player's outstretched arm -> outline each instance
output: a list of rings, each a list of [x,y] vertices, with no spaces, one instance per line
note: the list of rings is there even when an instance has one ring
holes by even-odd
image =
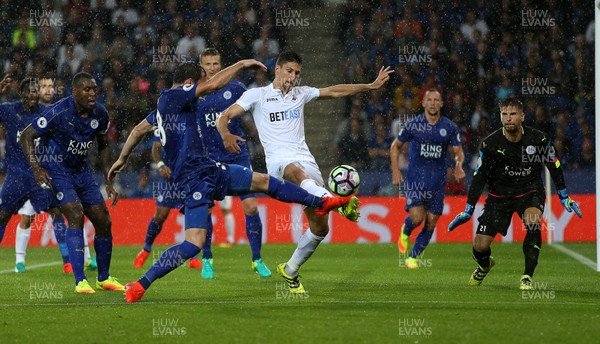
[[[21,146],[28,161],[32,169],[36,183],[43,188],[47,189],[51,187],[50,181],[52,178],[48,174],[46,170],[40,166],[36,157],[35,148],[35,141],[40,135],[30,124],[24,131],[21,135],[19,141],[20,139]]]
[[[259,68],[263,70],[263,71],[267,71],[267,67],[262,63],[256,60],[252,59],[247,59],[245,60],[241,60],[234,64],[222,70],[216,74],[208,81],[204,83],[198,85],[196,89],[196,97],[200,97],[204,95],[209,94],[218,90],[224,87],[234,78],[237,73],[243,69],[248,68]]]
[[[228,123],[230,119],[243,115],[245,111],[239,104],[233,104],[229,107],[222,113],[217,122],[217,129],[221,136],[223,141],[224,146],[229,152],[234,153],[240,153],[241,149],[238,144],[238,142],[242,142],[246,140],[242,138],[231,133],[228,128]]]
[[[390,150],[390,156],[392,175],[392,184],[396,187],[402,183],[404,179],[402,175],[398,166],[399,161],[399,157],[401,153],[401,150],[405,142],[402,142],[396,138],[391,145]]]
[[[121,172],[126,166],[129,157],[133,150],[139,143],[144,135],[152,131],[154,127],[145,118],[133,129],[125,143],[118,159],[112,166],[109,171],[107,177],[107,181],[113,182],[117,174]]]
[[[382,67],[379,72],[378,76],[375,81],[369,84],[341,84],[323,88],[319,90],[319,99],[334,98],[339,98],[348,96],[367,91],[378,89],[382,87],[389,79],[389,75],[394,71],[389,67]]]

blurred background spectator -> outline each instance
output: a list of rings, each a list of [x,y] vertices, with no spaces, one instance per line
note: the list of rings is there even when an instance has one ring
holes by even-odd
[[[459,124],[466,155],[465,166],[474,162],[480,141],[500,126],[497,102],[510,96],[524,100],[527,124],[548,131],[566,169],[593,167],[595,161],[593,11],[585,11],[587,0],[552,1],[540,6],[531,0],[488,2],[478,0],[441,2],[430,0],[354,0],[340,5],[337,35],[344,50],[340,70],[342,82],[370,82],[375,79],[379,67],[391,65],[396,71],[383,89],[347,99],[344,118],[332,136],[331,152],[342,162],[389,174],[389,164],[385,162],[385,144],[396,136],[405,120],[422,112],[421,100],[425,90],[435,87],[444,97],[442,113]],[[276,25],[274,12],[307,5],[298,1],[270,0],[169,0],[162,2],[134,0],[35,0],[24,2],[1,0],[0,57],[3,74],[9,73],[15,81],[0,98],[0,102],[17,100],[17,82],[23,78],[45,75],[54,79],[58,97],[70,95],[72,75],[81,71],[91,72],[101,87],[98,100],[106,105],[111,117],[109,136],[114,154],[118,152],[130,131],[154,106],[162,88],[169,87],[174,66],[188,58],[197,59],[197,54],[205,47],[213,46],[219,49],[225,66],[244,58],[258,58],[272,70],[266,73],[241,73],[240,79],[252,88],[270,84],[277,54],[286,48],[286,28]],[[254,166],[265,166],[258,136],[249,118],[248,141]],[[148,144],[139,148],[140,155],[133,159],[128,171],[149,168]],[[0,172],[3,167],[3,132],[0,128]],[[131,193],[138,183],[122,183],[126,194]],[[152,170],[150,179],[157,177]]]

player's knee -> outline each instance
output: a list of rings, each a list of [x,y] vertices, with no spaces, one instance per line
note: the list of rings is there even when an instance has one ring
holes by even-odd
[[[248,215],[252,216],[258,214],[258,205],[256,201],[250,202],[245,202],[245,200],[242,204],[245,216],[246,215]]]
[[[251,191],[267,192],[269,185],[270,176],[266,174],[254,172],[252,176]]]
[[[78,229],[83,228],[84,218],[83,209],[81,208],[80,212],[76,209],[72,209],[63,213],[67,219],[68,224],[69,222],[69,228]]]
[[[410,219],[413,224],[415,227],[420,225],[423,221],[424,220],[424,216],[420,215],[410,215]]]
[[[207,230],[205,229],[193,228],[186,230],[185,240],[197,246],[199,249],[203,247],[206,239]]]
[[[329,233],[328,218],[329,217],[323,217],[323,219],[318,219],[312,223],[310,223],[310,231],[317,236],[324,237]]]
[[[20,227],[23,228],[28,228],[30,227],[32,222],[32,218],[31,216],[23,215],[21,217],[20,223]]]

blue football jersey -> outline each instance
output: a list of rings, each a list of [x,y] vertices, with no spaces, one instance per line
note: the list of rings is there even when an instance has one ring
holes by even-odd
[[[424,113],[418,116],[405,122],[398,136],[399,142],[410,142],[408,154],[408,169],[405,182],[409,183],[411,188],[417,187],[429,190],[439,189],[445,185],[447,168],[446,161],[448,154],[448,146],[461,146],[458,128],[455,123],[447,118],[442,116],[436,124],[432,125],[426,119]]]
[[[22,101],[6,103],[0,104],[0,122],[4,126],[6,134],[6,141],[5,150],[6,152],[5,161],[8,171],[13,171],[22,174],[33,176],[29,163],[20,145],[19,139],[21,134],[27,126],[31,124],[33,119],[37,118],[47,108],[42,104],[38,104],[36,111],[30,113],[24,110]]]
[[[77,113],[73,97],[69,96],[48,107],[41,116],[32,121],[32,126],[39,134],[42,139],[40,145],[41,156],[38,157],[41,165],[49,171],[63,173],[77,173],[91,170],[87,161],[88,150],[93,146],[97,136],[106,134],[109,127],[109,118],[106,108],[101,104],[97,102],[88,115],[84,117]]]
[[[151,124],[157,127],[158,132],[165,154],[165,162],[172,172],[172,177],[176,182],[185,180],[188,176],[200,173],[205,168],[215,166],[215,162],[209,158],[204,145],[201,132],[198,127],[194,111],[194,107],[196,99],[195,95],[197,84],[185,85],[161,91],[157,106],[157,111],[150,114],[145,119]]]
[[[239,97],[246,91],[246,87],[238,81],[234,80],[220,90],[198,99],[195,108],[198,124],[202,132],[203,139],[209,155],[213,160],[227,162],[242,158],[245,158],[249,156],[246,144],[245,142],[237,142],[241,149],[240,154],[231,153],[225,149],[222,139],[218,131],[216,126],[218,119],[223,111],[236,102]],[[242,121],[242,117],[237,117],[229,121],[228,126],[231,133],[240,137],[244,137]]]

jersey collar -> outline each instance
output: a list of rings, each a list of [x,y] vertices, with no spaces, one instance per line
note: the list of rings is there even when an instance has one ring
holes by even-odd
[[[503,136],[506,136],[505,129],[503,126],[502,129]],[[522,132],[523,135],[524,133],[524,126],[521,126]]]

